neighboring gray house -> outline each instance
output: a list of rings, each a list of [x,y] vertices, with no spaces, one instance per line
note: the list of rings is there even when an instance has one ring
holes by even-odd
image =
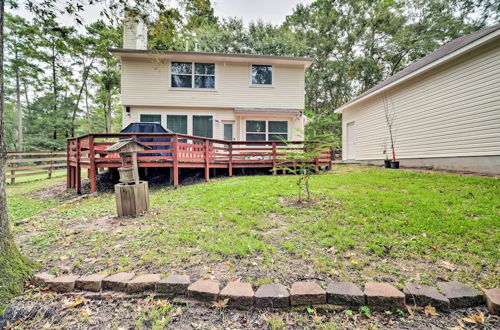
[[[383,152],[385,144],[390,157],[390,140],[385,115],[386,108],[395,115],[394,130],[396,155],[402,166],[421,166],[439,169],[461,170],[496,174],[500,174],[500,24],[454,40],[355,98],[335,111],[342,114],[343,138],[343,159],[367,162],[371,164],[381,164],[384,158]]]

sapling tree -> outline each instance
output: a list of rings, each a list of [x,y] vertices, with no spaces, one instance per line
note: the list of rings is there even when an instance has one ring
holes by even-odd
[[[303,146],[303,148],[297,148],[297,145],[280,138],[281,141],[284,145],[284,147],[278,151],[283,154],[279,159],[277,166],[272,170],[282,170],[297,176],[296,184],[298,191],[298,201],[301,202],[303,195],[307,196],[307,200],[309,201],[311,197],[310,190],[310,178],[312,174],[317,173],[319,169],[316,164],[316,159],[321,158],[326,150],[331,150],[334,144],[333,143],[330,135],[323,135],[319,136],[311,137],[305,139]]]
[[[386,122],[389,132],[390,138],[390,142],[392,153],[392,161],[395,162],[396,160],[395,144],[393,131],[395,119],[396,119],[396,113],[393,106],[392,102],[386,94],[384,93],[382,96],[383,103],[384,109],[384,113]]]

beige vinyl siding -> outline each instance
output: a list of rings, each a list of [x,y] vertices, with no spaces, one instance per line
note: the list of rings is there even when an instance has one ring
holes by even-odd
[[[497,39],[448,63],[389,89],[385,93],[396,114],[394,129],[397,159],[419,158],[500,155],[500,48]],[[386,142],[389,151],[390,143],[389,134],[384,115],[383,99],[381,95],[374,95],[343,110],[343,156],[346,157],[346,143],[345,128],[348,122],[355,122],[357,134],[356,160],[371,160],[384,158],[382,151]]]
[[[140,114],[161,115],[161,125],[166,128],[166,115],[187,115],[187,122],[188,134],[192,134],[192,115],[210,115],[214,117],[213,128],[213,137],[216,139],[223,139],[223,123],[234,122],[234,132],[236,140],[245,140],[245,120],[265,120],[288,121],[288,129],[289,139],[298,140],[302,139],[303,126],[304,116],[298,116],[283,115],[263,116],[262,114],[237,116],[233,109],[172,109],[158,108],[139,107],[130,109],[130,115],[123,111],[123,128],[131,123],[136,122],[140,122]]]
[[[223,107],[283,108],[304,109],[304,66],[296,66],[273,65],[273,87],[257,87],[251,86],[250,73],[250,63],[216,63],[215,90],[205,89],[178,89],[170,87],[170,62],[159,61],[150,59],[124,58],[122,62],[122,75],[121,88],[123,105],[150,106]]]

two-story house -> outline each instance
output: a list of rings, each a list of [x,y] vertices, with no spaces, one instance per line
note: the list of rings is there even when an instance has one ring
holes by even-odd
[[[138,18],[125,14],[123,49],[112,49],[111,52],[120,59],[122,68],[121,85],[121,102],[123,106],[123,127],[132,122],[157,122],[166,128],[178,133],[228,140],[277,140],[281,137],[288,140],[301,140],[305,123],[304,108],[305,91],[304,80],[305,71],[313,61],[308,58],[214,53],[147,50],[147,33],[145,25]]]

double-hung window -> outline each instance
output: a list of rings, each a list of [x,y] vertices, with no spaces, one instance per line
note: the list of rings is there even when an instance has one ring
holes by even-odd
[[[203,63],[181,62],[171,62],[171,88],[185,88],[208,89],[215,89],[215,63]]]
[[[288,121],[277,121],[255,120],[246,120],[246,141],[280,141],[281,139],[288,140]]]
[[[255,85],[266,85],[271,86],[273,82],[272,81],[273,76],[272,72],[272,68],[273,69],[271,65],[252,65],[252,84]]]

